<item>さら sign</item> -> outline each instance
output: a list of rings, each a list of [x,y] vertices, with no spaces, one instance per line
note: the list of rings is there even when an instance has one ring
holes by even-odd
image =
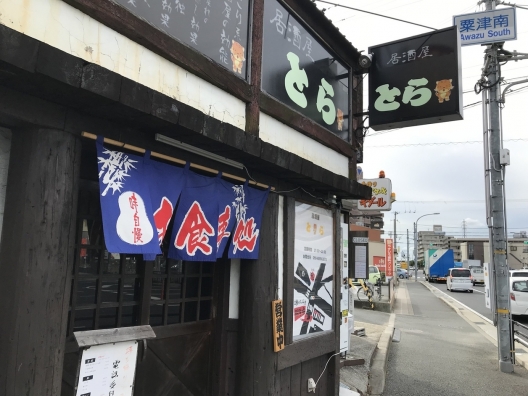
[[[369,105],[370,127],[376,131],[397,128],[435,123],[462,119],[462,103],[460,47],[457,26],[372,47],[368,51],[373,57],[373,62],[369,72]]]

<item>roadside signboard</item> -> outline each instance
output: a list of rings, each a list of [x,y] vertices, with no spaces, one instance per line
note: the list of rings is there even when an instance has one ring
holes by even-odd
[[[369,71],[369,125],[374,131],[452,121],[463,119],[460,43],[460,37],[457,26],[452,27],[375,46],[369,47],[368,51],[372,56],[372,64]]]
[[[391,200],[392,186],[391,179],[387,178],[378,178],[376,179],[368,179],[358,180],[358,183],[372,187],[372,195],[370,199],[358,200],[357,208],[361,211],[391,211]]]
[[[459,15],[453,16],[453,25],[457,26],[460,36],[460,40],[461,46],[489,44],[496,42],[501,42],[509,40],[516,40],[517,36],[516,21],[516,10],[513,8],[504,8],[468,14]]]
[[[385,242],[385,251],[386,273],[386,277],[393,277],[394,275],[394,251],[393,240],[391,239],[386,239]]]
[[[491,278],[490,267],[489,263],[483,263],[484,274],[485,286],[485,304],[488,309],[492,310],[491,301]]]
[[[378,268],[380,272],[386,272],[385,257],[379,256],[373,256],[373,265],[377,267]]]

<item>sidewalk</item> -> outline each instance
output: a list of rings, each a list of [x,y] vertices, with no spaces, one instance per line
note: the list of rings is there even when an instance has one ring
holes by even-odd
[[[451,308],[460,316],[494,345],[497,347],[497,329],[489,319],[483,316],[434,287],[427,282],[423,281],[421,283],[427,288],[436,296]],[[523,367],[528,370],[528,354],[521,345],[515,344],[515,365],[518,366]]]
[[[343,366],[340,371],[341,383],[348,388],[358,393],[363,396],[370,395],[379,395],[383,390],[385,382],[386,363],[388,358],[389,349],[393,334],[394,327],[395,315],[381,311],[359,308],[360,305],[356,301],[354,313],[354,329],[364,328],[365,336],[363,337],[352,335],[349,343],[350,347],[347,356],[347,360],[364,359],[364,363],[359,365],[351,366]],[[402,281],[400,285],[394,289],[396,305],[394,310],[401,310],[398,305],[398,293],[402,293]],[[383,303],[388,304],[388,301]]]
[[[365,328],[365,337],[351,335],[349,352],[346,360],[364,359],[364,364],[347,367],[344,361],[340,372],[341,383],[344,388],[354,391],[348,394],[344,390],[342,395],[351,395],[355,392],[363,396],[372,395],[382,395],[385,386],[386,366],[390,346],[393,340],[395,315],[414,315],[412,306],[407,289],[406,282],[400,282],[399,286],[395,288],[395,301],[393,313],[391,314],[359,308],[356,306],[354,314],[355,318],[354,329]],[[446,304],[494,345],[497,346],[497,339],[496,329],[490,321],[447,295],[424,281],[418,281],[438,298]],[[528,353],[516,345],[516,365],[528,369]]]

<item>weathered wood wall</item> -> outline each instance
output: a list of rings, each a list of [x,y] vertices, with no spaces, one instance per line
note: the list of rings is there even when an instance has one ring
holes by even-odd
[[[4,396],[55,396],[60,394],[63,358],[68,311],[75,231],[78,173],[80,162],[80,138],[58,130],[40,129],[13,130],[11,153],[0,259],[0,288],[2,296],[0,304],[0,394]]]

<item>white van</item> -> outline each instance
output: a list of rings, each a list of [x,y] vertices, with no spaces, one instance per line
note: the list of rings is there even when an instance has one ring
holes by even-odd
[[[510,306],[512,315],[528,315],[528,278],[511,277],[510,280]]]
[[[484,284],[484,272],[483,268],[479,267],[472,267],[470,270],[472,281],[473,286],[476,284]]]
[[[473,294],[473,286],[471,273],[469,269],[465,268],[450,268],[448,274],[446,284],[447,290],[451,291],[456,290],[468,291]]]

